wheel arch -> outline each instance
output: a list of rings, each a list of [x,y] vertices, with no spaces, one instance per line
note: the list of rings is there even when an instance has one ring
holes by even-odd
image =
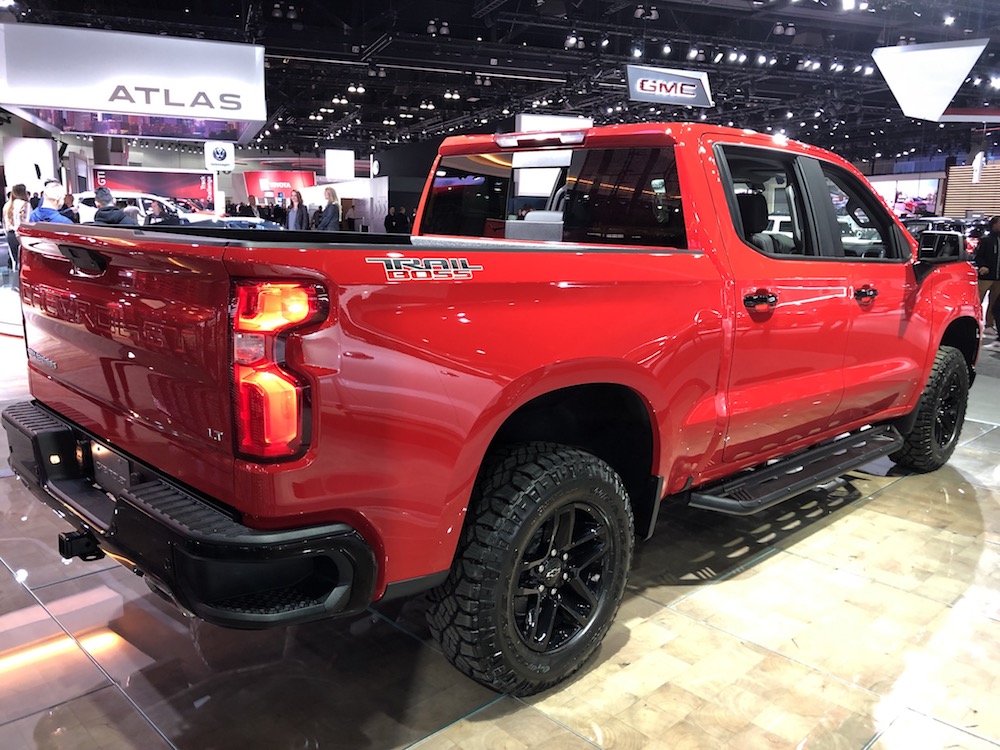
[[[979,323],[974,318],[963,316],[955,319],[946,327],[939,346],[951,346],[961,352],[967,364],[969,371],[969,381],[970,385],[975,381],[975,366],[978,356],[981,340],[981,331]]]
[[[510,413],[496,431],[485,454],[500,446],[537,441],[561,444],[580,449],[592,454],[608,463],[621,477],[630,497],[638,535],[642,538],[651,524],[660,498],[662,482],[656,475],[658,440],[651,408],[639,393],[630,386],[613,382],[600,382],[566,386],[549,391],[528,400]]]

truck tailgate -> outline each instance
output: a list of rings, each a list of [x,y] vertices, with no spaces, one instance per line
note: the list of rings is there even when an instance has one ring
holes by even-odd
[[[138,251],[134,235],[88,227],[86,238],[42,224],[22,230],[22,298],[32,391],[35,397],[79,423],[111,447],[118,445],[131,454],[216,497],[228,497],[232,492],[233,444],[231,439],[229,306],[230,280],[223,263],[226,241],[200,241],[194,246],[185,238],[146,234]]]

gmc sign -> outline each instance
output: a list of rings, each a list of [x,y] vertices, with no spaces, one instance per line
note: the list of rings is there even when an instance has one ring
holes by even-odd
[[[646,78],[640,78],[637,85],[639,90],[645,93],[688,98],[695,98],[698,94],[698,85],[694,83],[688,83],[677,81],[669,81]]]
[[[630,95],[631,100],[663,104],[678,104],[686,106],[713,107],[707,73],[632,65],[628,65],[627,70]]]

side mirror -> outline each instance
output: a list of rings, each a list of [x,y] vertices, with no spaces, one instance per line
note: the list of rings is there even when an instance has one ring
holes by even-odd
[[[926,230],[920,236],[920,240],[918,260],[922,263],[937,264],[969,261],[964,233],[956,231],[936,231]]]

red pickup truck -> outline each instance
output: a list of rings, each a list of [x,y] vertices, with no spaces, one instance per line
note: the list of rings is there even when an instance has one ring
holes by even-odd
[[[113,555],[184,610],[219,625],[253,629],[355,612],[378,600],[429,590],[428,622],[458,669],[497,690],[526,695],[556,684],[580,667],[606,634],[623,596],[636,538],[648,538],[662,503],[682,503],[730,514],[753,514],[883,455],[916,471],[935,470],[948,460],[960,435],[982,333],[975,276],[957,236],[929,232],[919,247],[855,169],[831,153],[760,133],[686,124],[637,124],[576,131],[455,137],[444,142],[426,184],[414,236],[29,225],[22,227],[22,295],[32,399],[3,412],[14,472],[44,501],[77,526],[59,539],[63,556]],[[765,231],[774,215],[791,218],[786,232]]]

